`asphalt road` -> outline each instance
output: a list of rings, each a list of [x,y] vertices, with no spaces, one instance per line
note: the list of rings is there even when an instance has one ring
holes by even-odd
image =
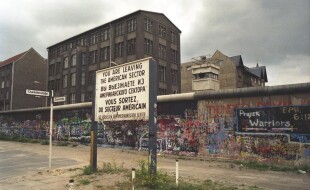
[[[48,156],[44,155],[40,155],[35,153],[22,150],[10,150],[5,147],[10,142],[0,141],[0,181],[12,177],[17,176],[24,175],[30,172],[48,169],[49,164],[49,160]],[[69,166],[77,164],[77,161],[65,158],[52,158],[52,169],[55,169],[59,167]],[[46,146],[46,150],[48,151],[48,146]]]

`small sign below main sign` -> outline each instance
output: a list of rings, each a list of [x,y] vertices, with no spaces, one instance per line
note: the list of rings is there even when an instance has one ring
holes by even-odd
[[[54,102],[65,102],[66,101],[66,97],[64,96],[60,97],[54,97]]]
[[[45,96],[47,97],[51,94],[47,91],[42,91],[36,90],[26,89],[26,94],[28,95],[41,96]]]

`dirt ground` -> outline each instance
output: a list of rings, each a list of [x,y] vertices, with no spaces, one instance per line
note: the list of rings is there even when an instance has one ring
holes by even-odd
[[[205,180],[209,179],[218,182],[237,187],[241,189],[252,186],[256,186],[265,189],[277,189],[281,190],[302,189],[310,189],[310,174],[300,174],[293,172],[258,171],[223,161],[211,161],[195,159],[179,159],[179,174],[180,178],[188,181]],[[104,174],[93,177],[91,185],[77,186],[77,180],[80,181],[86,176],[79,176],[82,172],[83,167],[89,165],[90,155],[90,146],[80,145],[76,147],[68,146],[53,146],[53,159],[58,158],[66,158],[74,160],[79,164],[69,167],[53,168],[50,171],[46,168],[35,171],[30,171],[22,175],[5,179],[0,181],[0,190],[16,190],[20,189],[25,190],[49,190],[53,189],[58,190],[65,189],[69,189],[68,183],[70,179],[74,178],[76,182],[74,188],[75,189],[91,190],[96,189],[107,189],[104,187],[113,186],[118,180],[126,180],[127,178],[120,174],[114,174],[112,175]],[[118,165],[123,165],[127,169],[135,168],[139,169],[139,161],[143,160],[147,160],[147,153],[134,150],[130,150],[119,148],[112,148],[98,147],[97,161],[99,169],[104,163],[114,163]],[[20,150],[27,151],[48,157],[48,146],[38,144],[10,142],[5,144],[7,145],[1,149],[10,150]],[[175,175],[175,161],[178,157],[163,155],[158,155],[158,170],[166,172],[171,175]]]

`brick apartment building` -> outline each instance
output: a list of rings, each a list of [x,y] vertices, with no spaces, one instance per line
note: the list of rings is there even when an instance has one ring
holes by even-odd
[[[48,50],[48,90],[55,90],[55,96],[67,96],[67,104],[85,102],[91,101],[94,81],[92,76],[96,70],[107,68],[116,64],[121,64],[148,57],[152,57],[158,62],[158,94],[166,94],[179,93],[181,88],[180,81],[180,36],[181,32],[164,14],[140,10],[127,15],[82,33],[65,40],[47,48]]]
[[[46,90],[47,84],[47,60],[42,57],[37,51],[31,48],[29,50],[19,54],[0,62],[0,110],[2,111],[20,109],[46,106],[46,98],[41,98],[28,95],[25,94],[26,89]]]
[[[265,83],[268,82],[266,67],[257,65],[256,67],[249,68],[244,65],[241,55],[229,57],[217,50],[212,57],[208,58],[204,56],[199,57],[194,59],[190,62],[184,63],[181,66],[181,92],[183,93],[202,90],[215,90],[226,89],[239,88],[250,87],[265,86]]]

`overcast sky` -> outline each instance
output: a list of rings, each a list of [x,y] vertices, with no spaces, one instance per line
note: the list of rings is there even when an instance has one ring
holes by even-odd
[[[181,63],[188,62],[193,58],[202,55],[212,55],[217,49],[228,56],[242,55],[244,64],[249,67],[253,67],[257,64],[266,66],[269,81],[267,85],[277,85],[306,82],[310,82],[310,0],[1,0],[0,7],[0,62],[17,54],[25,51],[32,47],[38,51],[43,57],[47,58],[47,47],[90,29],[128,14],[137,10],[144,10],[163,13],[182,31],[181,38]]]

